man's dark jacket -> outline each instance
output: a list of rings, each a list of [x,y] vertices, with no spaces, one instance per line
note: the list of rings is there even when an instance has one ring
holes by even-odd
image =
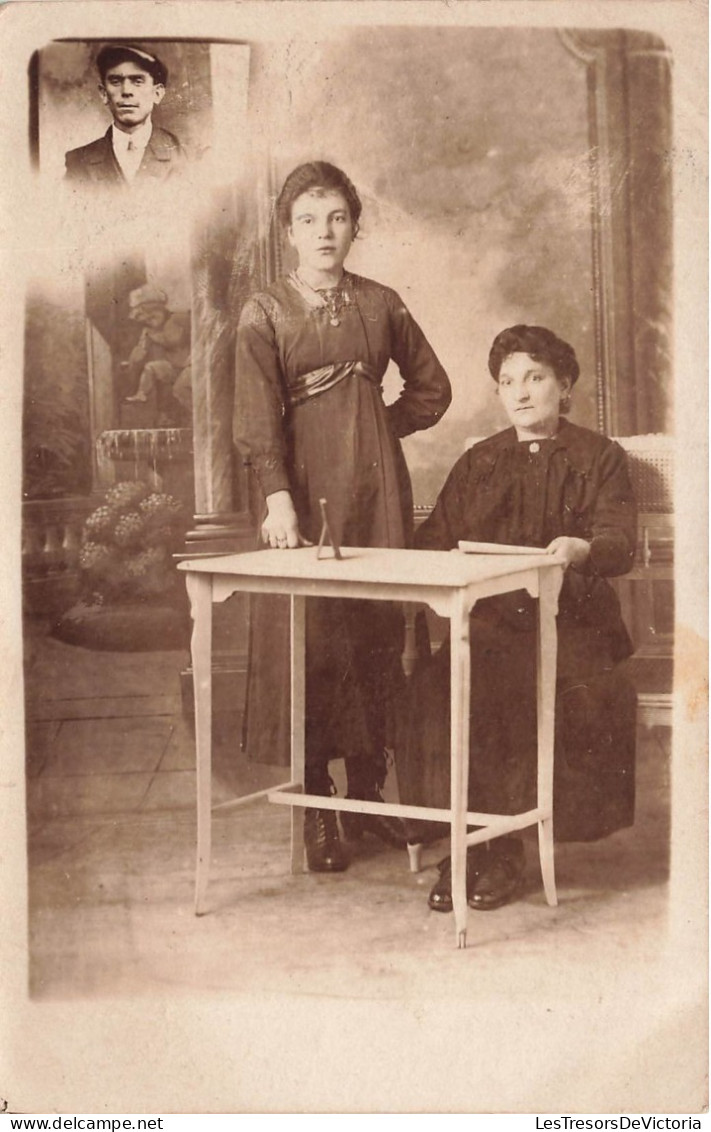
[[[112,144],[112,127],[104,136],[86,145],[67,152],[65,156],[67,181],[77,184],[112,187],[129,186],[115,157]],[[186,165],[186,155],[176,136],[164,129],[154,125],[150,140],[146,148],[134,182],[144,183],[162,181],[184,172]]]

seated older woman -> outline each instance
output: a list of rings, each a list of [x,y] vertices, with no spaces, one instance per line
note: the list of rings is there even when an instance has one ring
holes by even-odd
[[[573,348],[544,327],[515,326],[497,335],[489,354],[489,368],[511,427],[471,447],[454,466],[431,513],[415,535],[418,548],[449,550],[466,540],[545,548],[565,558],[566,568],[559,604],[554,789],[554,829],[557,840],[595,841],[633,823],[636,693],[618,665],[633,652],[608,576],[624,574],[631,567],[636,541],[636,509],[623,450],[613,440],[564,420],[579,367]],[[536,608],[525,590],[478,601],[471,614],[472,669],[469,809],[510,815],[536,806]],[[447,641],[434,656],[421,659],[412,675],[398,752],[398,773],[402,802],[449,806],[450,647]],[[524,870],[523,843],[507,836],[468,850],[467,899],[473,909],[492,910],[519,894]],[[429,897],[429,907],[442,912],[452,909],[450,861],[446,858]]]

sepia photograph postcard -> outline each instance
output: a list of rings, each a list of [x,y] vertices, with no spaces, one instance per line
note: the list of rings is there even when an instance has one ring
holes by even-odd
[[[697,1129],[708,1105],[708,633],[708,63],[706,6],[671,0],[13,0],[0,10],[0,200],[3,631],[0,1111],[11,1114],[475,1114],[480,1117],[569,1114],[644,1115],[656,1129],[670,1113]]]

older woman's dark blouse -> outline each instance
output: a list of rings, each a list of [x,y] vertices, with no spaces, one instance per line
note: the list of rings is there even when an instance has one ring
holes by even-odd
[[[625,453],[617,442],[561,419],[558,435],[553,439],[530,442],[518,441],[513,427],[472,446],[453,467],[432,512],[417,532],[416,545],[422,549],[452,549],[462,540],[545,547],[557,536],[571,536],[589,541],[592,550],[583,566],[568,568],[560,596],[560,620],[582,623],[606,638],[614,660],[630,655],[631,649],[614,591],[604,578],[626,573],[632,566],[636,542],[636,507],[627,469]],[[524,594],[518,594],[490,600],[486,607],[520,628],[532,628],[533,604]]]

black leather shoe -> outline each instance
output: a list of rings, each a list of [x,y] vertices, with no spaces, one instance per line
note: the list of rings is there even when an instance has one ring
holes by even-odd
[[[495,910],[512,901],[519,893],[522,886],[524,867],[524,850],[523,843],[514,839],[505,839],[501,844],[493,843],[486,863],[479,870],[471,885],[467,885],[468,906],[475,910],[484,911]]]
[[[448,913],[453,910],[451,869],[451,858],[446,856],[438,865],[439,876],[429,893],[428,904],[431,910]],[[468,900],[476,882],[483,855],[486,851],[482,845],[470,846],[467,851],[467,869],[466,884]]]
[[[453,912],[451,869],[451,858],[447,857],[438,864],[439,877],[431,889],[428,898],[428,905],[431,910],[446,913]]]
[[[400,819],[387,814],[360,813],[349,811],[341,811],[340,815],[342,828],[347,839],[351,841],[356,841],[366,834],[376,837],[390,846],[397,848],[405,848],[408,840],[406,827]],[[372,797],[358,799],[358,800],[379,802],[385,801],[377,790],[372,792]],[[345,797],[355,800],[353,796],[349,794]]]
[[[335,811],[316,809],[306,809],[304,824],[304,841],[308,870],[316,872],[341,872],[348,868],[349,860],[339,837]]]

